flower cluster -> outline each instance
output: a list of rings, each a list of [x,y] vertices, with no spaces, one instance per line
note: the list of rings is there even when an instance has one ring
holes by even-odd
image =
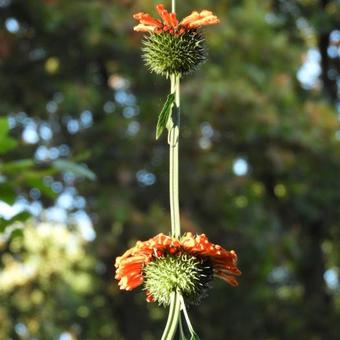
[[[206,52],[203,35],[198,29],[203,26],[215,24],[219,23],[219,19],[210,11],[206,10],[199,12],[195,11],[181,21],[177,19],[176,13],[169,13],[162,4],[157,4],[156,9],[162,20],[153,18],[150,14],[142,12],[137,13],[133,17],[140,22],[134,27],[134,31],[150,33],[143,39],[143,58],[150,71],[167,77],[174,75],[183,75],[191,72],[198,68],[206,59]]]
[[[155,33],[168,32],[172,34],[182,34],[187,31],[191,29],[195,29],[199,28],[203,26],[215,24],[219,23],[219,19],[210,11],[204,10],[200,12],[194,11],[190,15],[186,17],[180,22],[178,20],[174,12],[170,13],[166,10],[162,4],[156,5],[156,9],[162,20],[157,19],[153,18],[150,14],[141,12],[135,14],[133,17],[141,23],[134,27],[134,30],[140,32],[153,32]]]
[[[201,295],[202,291],[202,287],[206,288],[208,282],[215,276],[234,286],[238,284],[235,276],[240,275],[240,271],[237,267],[237,254],[233,251],[227,251],[219,245],[215,245],[209,241],[205,234],[195,236],[191,233],[186,233],[179,239],[168,236],[161,233],[154,237],[144,242],[138,241],[134,247],[128,250],[121,256],[116,259],[116,278],[119,282],[120,289],[130,291],[144,283],[147,297],[147,301],[156,301],[162,304],[168,304],[170,293],[177,289],[181,291],[184,296]]]

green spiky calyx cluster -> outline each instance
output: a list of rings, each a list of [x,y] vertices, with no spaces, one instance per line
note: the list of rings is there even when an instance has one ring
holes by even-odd
[[[169,32],[153,33],[146,35],[143,41],[143,58],[150,71],[168,77],[173,74],[176,75],[182,75],[190,73],[199,67],[206,59],[207,55],[204,40],[204,36],[196,30],[192,29],[178,35]]]
[[[199,303],[202,297],[206,296],[206,292],[209,287],[209,283],[213,277],[213,271],[208,259],[201,259],[185,253],[180,255],[167,255],[159,258],[147,265],[144,269],[144,287],[160,305],[166,306],[170,304],[170,296],[173,291],[179,290],[187,302],[194,304]]]

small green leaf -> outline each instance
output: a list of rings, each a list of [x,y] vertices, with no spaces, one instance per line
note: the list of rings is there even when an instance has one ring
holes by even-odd
[[[3,117],[1,118],[0,119],[0,138],[6,136],[7,136],[8,130],[9,130],[9,126],[7,117]]]
[[[10,224],[9,221],[10,220],[6,220],[0,217],[0,233],[3,233],[8,225]]]
[[[34,166],[34,161],[31,159],[20,159],[22,160],[13,161],[0,164],[0,169],[5,172],[10,173],[15,173],[18,171],[27,170],[25,169],[30,168]]]
[[[11,240],[13,240],[17,238],[23,238],[24,234],[23,235],[23,230],[21,229],[16,229],[12,231],[10,236]]]
[[[4,154],[12,149],[16,147],[17,143],[12,137],[8,136],[9,128],[8,119],[5,117],[1,118],[0,119],[0,154]]]
[[[192,333],[190,339],[191,340],[200,340],[200,339],[196,333]]]
[[[13,217],[12,218],[13,222],[22,222],[26,221],[30,216],[31,218],[31,214],[27,211],[23,211],[19,213]]]
[[[11,225],[16,222],[23,222],[27,220],[31,215],[28,211],[22,211],[8,220],[6,220],[2,218],[0,218],[0,233],[4,232],[7,226]]]
[[[0,138],[0,154],[4,154],[13,149],[17,146],[17,143],[13,138],[9,137],[2,137],[4,138]]]
[[[0,184],[0,200],[5,202],[10,205],[14,204],[15,201],[17,196],[13,187],[10,185],[6,183],[2,183],[4,184]]]
[[[168,121],[171,113],[171,108],[173,103],[175,99],[175,93],[170,93],[172,94],[169,94],[165,103],[158,117],[157,125],[156,130],[156,140],[160,137],[163,131],[167,126]]]
[[[86,167],[82,165],[70,161],[64,160],[57,160],[53,162],[54,167],[62,171],[67,171],[71,172],[76,175],[79,176],[85,177],[91,180],[95,180],[96,179],[96,175],[90,170]]]

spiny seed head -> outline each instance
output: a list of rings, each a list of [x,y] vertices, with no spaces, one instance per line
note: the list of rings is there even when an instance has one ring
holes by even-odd
[[[208,283],[213,279],[213,271],[209,261],[205,259],[200,259],[186,253],[179,255],[168,255],[161,257],[150,263],[144,268],[144,287],[160,305],[168,306],[170,302],[170,296],[173,291],[179,290],[187,302],[195,304],[199,302],[202,297],[205,296],[206,291],[209,287]]]
[[[197,69],[207,58],[207,54],[205,46],[204,37],[197,29],[190,29],[181,34],[173,34],[169,32],[154,33],[152,32],[145,36],[143,43],[143,58],[150,71],[168,77],[173,74],[176,75],[185,75]]]

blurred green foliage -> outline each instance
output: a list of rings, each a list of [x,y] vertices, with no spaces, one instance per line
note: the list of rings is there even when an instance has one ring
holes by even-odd
[[[146,72],[140,57],[140,35],[132,31],[132,14],[139,11],[152,12],[156,1],[106,0],[69,1],[65,0],[0,0],[0,142],[0,200],[12,206],[20,197],[29,205],[39,204],[43,207],[31,222],[1,219],[7,228],[0,241],[0,339],[158,339],[165,323],[166,311],[146,302],[143,292],[121,293],[114,281],[113,260],[138,239],[145,239],[169,229],[168,188],[168,147],[164,138],[156,142],[154,136],[157,114],[165,100],[169,83]],[[180,151],[180,198],[184,231],[206,232],[211,240],[238,252],[242,274],[239,288],[233,289],[220,282],[214,282],[210,295],[200,306],[189,310],[201,339],[339,339],[340,296],[339,291],[340,151],[339,122],[335,108],[338,100],[339,52],[338,2],[325,0],[198,1],[178,2],[179,18],[196,9],[211,8],[221,19],[221,24],[206,31],[209,48],[209,60],[200,71],[182,79],[182,131]],[[91,218],[96,234],[95,241],[85,241],[71,217],[85,209]],[[44,211],[61,204],[60,196],[69,192],[74,203],[64,206],[66,227],[44,219]],[[23,237],[8,238],[8,230],[22,230]],[[309,72],[301,72],[307,64]],[[311,67],[310,55],[315,57]]]

